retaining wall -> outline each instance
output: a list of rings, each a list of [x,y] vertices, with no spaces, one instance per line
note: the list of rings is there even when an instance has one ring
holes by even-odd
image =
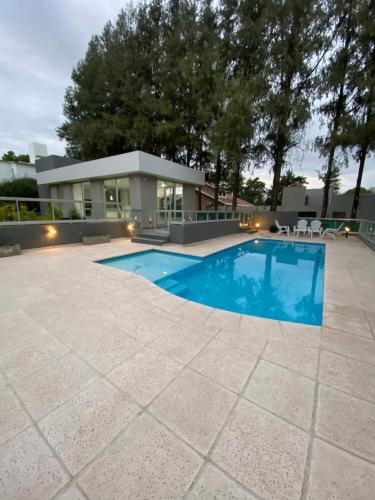
[[[183,245],[218,237],[236,233],[239,231],[239,220],[229,220],[225,221],[217,221],[188,224],[175,224],[171,223],[170,228],[170,242]]]

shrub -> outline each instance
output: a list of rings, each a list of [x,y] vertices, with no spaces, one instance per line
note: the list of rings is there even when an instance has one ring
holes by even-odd
[[[0,196],[13,197],[35,198],[39,197],[37,185],[37,181],[35,179],[26,177],[3,182],[0,185]]]
[[[276,233],[278,230],[276,225],[272,224],[271,224],[269,228],[269,231],[272,233]]]
[[[81,216],[77,208],[75,207],[70,210],[69,215],[70,219],[75,220],[81,219]]]

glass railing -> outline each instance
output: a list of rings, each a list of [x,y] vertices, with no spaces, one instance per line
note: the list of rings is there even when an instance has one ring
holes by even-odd
[[[122,220],[133,221],[140,220],[142,212],[141,210],[124,209],[122,206],[114,202],[103,202],[84,200],[47,199],[43,198],[26,198],[0,197],[0,223],[6,224],[13,223],[33,223],[54,222],[93,221],[94,220]]]
[[[189,224],[221,221],[226,220],[240,220],[240,213],[236,211],[229,212],[207,211],[195,211],[183,210],[177,211],[169,210],[156,210],[154,213],[154,223],[155,227],[168,227],[171,223],[182,224]],[[248,217],[252,217],[250,215],[246,214]]]
[[[361,220],[359,230],[359,235],[370,243],[374,245],[375,245],[375,221],[363,220]]]

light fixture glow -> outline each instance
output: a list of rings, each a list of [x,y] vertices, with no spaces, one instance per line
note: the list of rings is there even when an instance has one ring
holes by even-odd
[[[255,224],[256,229],[259,229],[260,228],[260,224],[258,223]]]
[[[47,237],[50,239],[52,239],[56,237],[57,233],[57,229],[55,227],[51,226],[47,226]]]
[[[134,229],[134,225],[133,223],[129,223],[127,226],[127,228],[129,231],[133,231]]]

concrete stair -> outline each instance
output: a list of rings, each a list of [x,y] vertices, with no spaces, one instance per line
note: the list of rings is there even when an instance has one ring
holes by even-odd
[[[139,232],[134,236],[132,237],[131,241],[137,243],[145,244],[154,245],[160,246],[168,242],[169,238],[169,233],[164,231],[152,230],[146,229],[148,230],[143,230]]]

